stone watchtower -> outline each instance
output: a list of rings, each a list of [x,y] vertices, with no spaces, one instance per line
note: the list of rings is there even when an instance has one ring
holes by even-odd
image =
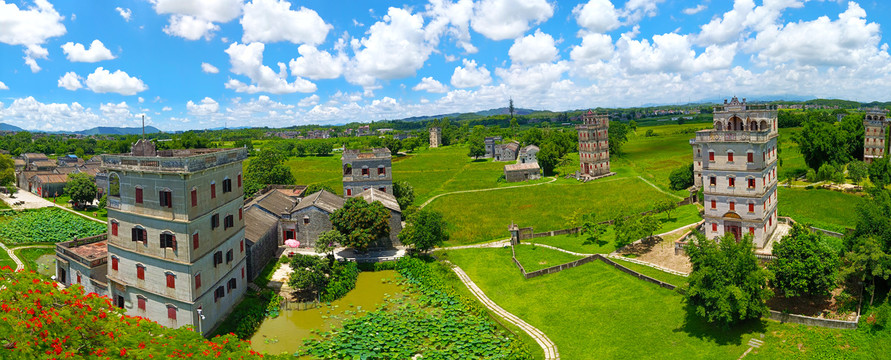
[[[869,163],[876,159],[884,158],[885,153],[886,121],[886,116],[883,110],[868,110],[864,118],[864,126],[865,130],[864,143],[864,162]]]
[[[595,176],[604,175],[610,173],[610,161],[608,132],[609,124],[609,119],[607,114],[596,114],[589,109],[583,116],[583,124],[576,126],[579,138],[580,168],[581,175]]]
[[[436,148],[440,146],[441,144],[441,128],[437,127],[432,127],[434,128],[430,128],[430,132],[429,145],[430,148]]]
[[[704,214],[706,236],[711,239],[729,233],[740,239],[745,234],[751,234],[756,247],[763,248],[777,227],[777,111],[775,105],[751,105],[734,97],[731,101],[714,107],[714,128],[696,132],[696,138],[690,141],[694,154],[694,176],[703,189],[705,209]]]
[[[392,174],[391,153],[389,149],[385,148],[376,148],[368,151],[352,150],[344,150],[342,160],[344,196],[348,198],[358,195],[368,189],[373,188],[391,195],[394,195],[392,187]]]
[[[145,317],[171,328],[191,325],[204,334],[214,328],[242,297],[247,286],[246,272],[246,250],[243,214],[242,162],[247,156],[247,149],[199,149],[155,151],[142,144],[129,154],[102,155],[102,167],[109,175],[108,210],[108,293],[116,305],[125,309],[127,315]]]

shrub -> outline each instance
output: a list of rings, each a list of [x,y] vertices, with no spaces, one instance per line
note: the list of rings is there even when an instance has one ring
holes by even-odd
[[[320,300],[323,302],[330,302],[341,298],[354,288],[359,274],[359,268],[355,262],[336,262],[332,268],[331,278],[327,285],[321,290]]]

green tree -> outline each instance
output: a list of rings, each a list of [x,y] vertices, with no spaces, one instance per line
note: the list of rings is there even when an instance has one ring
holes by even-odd
[[[449,240],[449,235],[448,226],[441,214],[428,208],[423,208],[418,211],[409,217],[405,227],[398,235],[400,241],[405,245],[411,245],[417,250],[426,252],[440,245]]]
[[[304,196],[316,193],[316,192],[324,190],[334,194],[336,194],[336,192],[329,186],[325,184],[321,183],[313,183],[315,184],[310,184],[304,191]]]
[[[338,244],[345,242],[345,237],[341,233],[336,230],[329,230],[329,231],[322,233],[317,240],[314,247],[314,252],[321,254],[328,254],[333,256],[333,252]]]
[[[825,163],[839,163],[843,164],[851,161],[851,152],[849,148],[849,133],[839,128],[836,124],[819,121],[809,121],[805,123],[803,130],[792,138],[799,145],[799,149],[807,166],[816,171]]]
[[[661,222],[653,215],[642,215],[638,220],[640,234],[642,234],[641,238],[645,237],[652,237],[656,231],[660,228]]]
[[[393,191],[401,210],[402,209],[406,209],[414,203],[415,198],[413,186],[405,180],[399,181],[393,182]]]
[[[469,146],[469,151],[468,156],[472,157],[475,159],[486,155],[486,152],[483,138],[479,136],[475,136],[471,138]]]
[[[609,124],[608,134],[609,146],[609,151],[611,156],[621,156],[622,152],[621,150],[623,145],[627,140],[628,126],[620,122],[616,121],[610,121]]]
[[[265,148],[256,156],[251,158],[247,166],[245,173],[245,196],[251,196],[258,191],[267,185],[272,184],[283,184],[281,185],[293,184],[295,180],[293,175],[288,167],[284,165],[285,157],[281,151],[270,148]]]
[[[696,315],[710,322],[727,328],[741,321],[760,318],[768,313],[766,302],[774,293],[766,286],[771,273],[759,266],[758,261],[754,254],[753,243],[749,235],[738,241],[729,233],[718,241],[708,240],[702,233],[697,235],[685,248],[692,266],[684,299],[690,310]]]
[[[592,244],[602,245],[605,244],[603,237],[607,229],[604,224],[600,224],[596,219],[596,214],[593,212],[581,215],[579,227],[581,234],[586,235],[585,241],[583,241],[583,245]]]
[[[848,177],[855,184],[859,184],[862,180],[868,176],[868,166],[865,162],[861,161],[853,161],[847,165]]]
[[[14,193],[16,189],[15,183],[16,179],[14,161],[8,156],[4,154],[0,154],[0,186],[4,186],[12,193]]]
[[[876,279],[879,278],[886,280],[891,276],[891,256],[883,249],[883,245],[875,238],[871,237],[862,237],[854,239],[851,250],[846,253],[844,257],[845,264],[842,270],[842,276],[862,281],[867,281],[870,283],[869,288],[871,294],[870,305],[873,304],[876,287]]]
[[[835,287],[840,261],[837,253],[823,245],[819,235],[810,231],[802,224],[796,222],[787,236],[774,246],[773,253],[777,258],[768,263],[768,269],[774,274],[774,278],[770,281],[773,287],[788,296],[812,295],[825,296]]]
[[[683,190],[688,188],[694,185],[694,179],[693,162],[687,165],[682,165],[678,168],[672,171],[669,176],[670,188],[672,190]]]
[[[630,130],[634,132],[636,132],[638,124],[637,123],[635,120],[630,120],[629,125]]]
[[[395,155],[401,150],[403,145],[401,141],[397,139],[392,136],[388,136],[384,138],[384,146],[390,150],[391,154]]]
[[[289,276],[288,285],[293,288],[315,293],[320,293],[327,285],[330,279],[331,269],[329,261],[319,257],[311,255],[297,255],[292,260],[292,272]]]
[[[556,167],[560,161],[559,155],[555,149],[555,145],[550,142],[545,142],[541,147],[537,155],[536,155],[538,163],[542,170],[545,176],[549,176],[554,175],[554,171]]]
[[[362,197],[353,197],[346,201],[343,208],[336,210],[330,217],[333,227],[345,236],[345,241],[341,244],[347,247],[351,247],[359,251],[364,251],[376,240],[389,234],[389,225],[390,211],[385,208],[378,200],[368,204]]]
[[[409,151],[412,152],[417,148],[421,146],[422,141],[417,137],[410,137],[402,141],[402,145]]]
[[[671,220],[671,212],[678,208],[678,203],[671,199],[664,199],[656,202],[655,207],[656,212],[665,212],[667,216],[667,220]]]
[[[68,175],[68,180],[64,188],[64,192],[69,195],[71,199],[75,202],[75,207],[79,207],[83,204],[91,203],[95,199],[97,191],[97,187],[92,177],[85,173],[72,173]]]
[[[103,194],[98,203],[97,208],[100,210],[105,209],[107,205],[107,194]]]
[[[891,183],[891,168],[888,161],[883,161],[877,160],[870,163],[868,170],[869,178],[872,183],[879,188],[883,188]]]

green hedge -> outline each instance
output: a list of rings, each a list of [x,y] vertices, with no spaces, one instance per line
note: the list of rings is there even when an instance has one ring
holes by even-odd
[[[325,288],[321,291],[320,298],[322,302],[330,302],[341,298],[354,288],[358,278],[359,268],[355,262],[335,262],[332,267],[331,279]]]

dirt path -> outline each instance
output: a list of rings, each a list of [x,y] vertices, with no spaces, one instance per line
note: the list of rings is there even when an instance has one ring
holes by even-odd
[[[521,185],[502,187],[489,188],[483,189],[465,190],[449,192],[437,195],[429,199],[419,206],[419,209],[424,207],[434,200],[442,196],[455,194],[466,193],[478,192],[500,190],[526,187],[537,186],[551,183],[557,180],[557,178],[552,176],[550,181],[533,184]]]
[[[545,360],[555,360],[559,359],[559,354],[556,346],[543,332],[503,309],[486,296],[484,292],[477,286],[461,268],[456,265],[449,263],[454,271],[465,285],[477,298],[477,299],[489,309],[507,321],[521,329],[534,339],[544,351],[544,355]]]
[[[510,239],[504,239],[502,240],[497,240],[489,242],[477,244],[456,246],[442,247],[436,249],[440,250],[455,250],[475,248],[498,248],[510,245]]]
[[[657,186],[644,178],[638,175],[637,178],[638,178],[654,188],[660,192],[661,192],[672,197],[680,200],[684,200],[684,198],[680,196],[667,192]]]
[[[14,251],[23,249],[32,248],[54,248],[56,245],[46,244],[28,245],[9,248],[4,245],[5,244],[0,243],[0,247],[7,252],[10,257],[16,264],[16,271],[24,269],[24,265],[22,261],[14,254]]]

